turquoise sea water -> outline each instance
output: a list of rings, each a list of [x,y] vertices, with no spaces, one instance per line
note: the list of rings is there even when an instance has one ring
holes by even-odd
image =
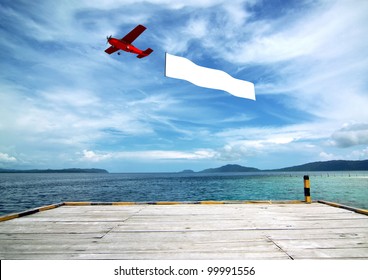
[[[145,202],[156,201],[190,201],[213,200],[304,200],[303,175],[310,175],[312,200],[326,200],[360,208],[368,209],[368,172],[293,172],[289,173],[195,173],[186,174],[179,173],[89,174],[0,174],[0,215],[27,210],[33,208],[65,201],[92,201],[96,202],[137,201]]]

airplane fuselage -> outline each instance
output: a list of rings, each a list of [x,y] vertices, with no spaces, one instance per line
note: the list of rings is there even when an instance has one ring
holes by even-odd
[[[142,25],[138,25],[121,39],[113,38],[112,37],[112,36],[107,37],[107,41],[111,46],[105,50],[106,53],[110,55],[117,51],[118,51],[119,56],[120,54],[119,50],[120,50],[131,53],[135,53],[139,59],[147,56],[151,54],[153,51],[150,47],[145,50],[141,50],[132,45],[133,41],[147,28]]]
[[[144,55],[144,52],[141,50],[137,48],[131,44],[126,43],[123,41],[115,38],[112,38],[108,39],[109,44],[118,49],[121,50],[128,52],[133,53],[140,55]]]

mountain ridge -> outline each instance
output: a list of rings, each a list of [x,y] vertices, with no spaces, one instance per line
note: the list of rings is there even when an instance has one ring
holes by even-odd
[[[275,169],[271,169],[263,170],[253,167],[247,167],[235,164],[229,164],[216,168],[209,168],[197,172],[200,173],[215,173],[238,172],[263,172],[272,171],[276,172],[291,171],[368,171],[368,160],[333,160],[329,161],[322,161],[312,162],[304,164],[293,166]]]
[[[307,163],[305,164],[288,167],[272,170],[275,171],[368,171],[368,160],[331,160],[329,161],[320,161]]]
[[[198,172],[201,173],[205,173],[230,172],[257,172],[262,170],[252,167],[245,167],[240,165],[234,164],[229,164],[216,168],[209,168]]]

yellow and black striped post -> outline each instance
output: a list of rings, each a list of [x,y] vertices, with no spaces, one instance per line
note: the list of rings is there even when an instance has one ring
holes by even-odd
[[[310,184],[309,177],[310,176],[306,175],[304,177],[304,188],[305,202],[307,203],[311,203],[310,188]]]

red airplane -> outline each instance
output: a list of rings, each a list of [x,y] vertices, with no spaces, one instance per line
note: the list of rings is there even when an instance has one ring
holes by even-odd
[[[125,36],[121,39],[112,38],[112,36],[107,37],[107,41],[111,46],[105,50],[106,53],[111,54],[117,51],[121,50],[132,53],[138,54],[137,58],[142,58],[147,56],[152,53],[153,50],[150,48],[148,48],[144,51],[141,50],[132,45],[132,42],[140,35],[144,32],[146,28],[142,25],[138,25],[131,31]],[[118,55],[120,55],[120,52],[118,52]]]

